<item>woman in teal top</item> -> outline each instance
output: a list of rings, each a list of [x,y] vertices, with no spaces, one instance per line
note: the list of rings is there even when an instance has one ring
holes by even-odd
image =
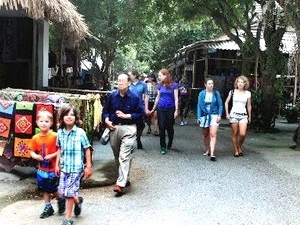
[[[215,149],[217,136],[217,132],[219,124],[220,123],[223,110],[223,105],[222,100],[220,94],[217,90],[214,90],[214,83],[212,78],[205,78],[205,85],[206,89],[200,92],[198,97],[197,112],[197,120],[203,132],[204,143],[206,151],[204,154],[210,156],[211,161],[216,161],[215,153]]]

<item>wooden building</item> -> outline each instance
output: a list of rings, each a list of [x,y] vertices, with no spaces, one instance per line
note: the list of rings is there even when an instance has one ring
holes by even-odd
[[[0,3],[0,89],[8,87],[14,88],[35,89],[40,89],[48,86],[49,40],[49,24],[52,22],[57,24],[61,27],[68,44],[71,46],[77,46],[89,33],[88,28],[84,21],[83,17],[76,10],[75,6],[67,0],[59,0],[61,1],[51,0],[44,1],[38,0],[25,1],[15,0],[2,0]]]

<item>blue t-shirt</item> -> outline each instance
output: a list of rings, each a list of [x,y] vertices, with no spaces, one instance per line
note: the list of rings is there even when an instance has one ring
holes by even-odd
[[[135,84],[133,83],[132,82],[130,86],[129,85],[129,90],[139,96],[142,102],[143,102],[143,94],[147,94],[147,86],[145,82],[139,81]]]
[[[168,109],[169,108],[174,108],[175,106],[175,101],[174,90],[178,89],[178,84],[174,82],[173,82],[169,88],[165,86],[160,84],[160,82],[157,86],[157,87],[160,92],[160,97],[158,103],[158,108]]]

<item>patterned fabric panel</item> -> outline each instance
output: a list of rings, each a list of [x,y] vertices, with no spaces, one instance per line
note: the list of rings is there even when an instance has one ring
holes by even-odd
[[[16,105],[16,110],[27,110],[32,111],[34,106],[34,103],[28,102],[17,102]]]
[[[35,102],[39,102],[43,103],[47,101],[46,100],[48,96],[48,94],[40,93],[24,93],[23,98],[24,101]]]
[[[8,138],[10,133],[11,123],[11,119],[1,117],[1,114],[0,117],[0,136],[6,138]]]
[[[31,158],[30,153],[29,142],[30,144],[31,139],[24,139],[15,137],[14,140],[14,156],[18,157]]]
[[[0,113],[3,113],[11,115],[13,114],[14,106],[14,102],[10,101],[2,100],[0,100]]]
[[[54,113],[54,106],[50,104],[36,104],[36,116],[39,111],[43,111],[45,110],[49,112],[53,115]]]
[[[20,133],[21,134],[33,134],[33,124],[32,115],[26,115],[16,114],[15,117],[15,128],[14,130],[16,134]]]

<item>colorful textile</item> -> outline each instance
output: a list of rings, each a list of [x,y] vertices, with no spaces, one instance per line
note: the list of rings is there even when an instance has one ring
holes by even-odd
[[[14,102],[10,101],[2,100],[0,100],[0,113],[3,113],[11,115],[13,114],[14,106]]]
[[[18,114],[16,115],[15,116],[15,128],[14,130],[17,135],[19,133],[24,134],[33,134],[33,122],[32,115],[26,115]]]
[[[53,115],[54,113],[54,109],[53,105],[49,104],[38,104],[40,103],[36,104],[36,116],[39,111],[43,111],[45,110],[49,112]]]
[[[28,92],[24,93],[23,98],[24,101],[35,102],[39,102],[43,103],[47,101],[46,100],[48,96],[48,94],[40,93],[26,93]]]
[[[31,158],[30,154],[30,150],[29,146],[31,139],[23,139],[15,137],[14,140],[14,156],[27,158]]]
[[[46,101],[48,103],[62,103],[64,102],[64,98],[60,95],[48,95]]]
[[[100,94],[97,94],[95,97],[94,106],[93,104],[94,108],[94,120],[93,129],[96,130],[99,126],[100,122],[101,124],[102,114],[102,107],[100,99]]]
[[[1,117],[1,114],[0,117],[0,136],[6,138],[8,138],[10,133],[11,123],[11,119]]]
[[[16,105],[16,110],[25,110],[32,111],[34,106],[34,103],[28,102],[17,102]]]

